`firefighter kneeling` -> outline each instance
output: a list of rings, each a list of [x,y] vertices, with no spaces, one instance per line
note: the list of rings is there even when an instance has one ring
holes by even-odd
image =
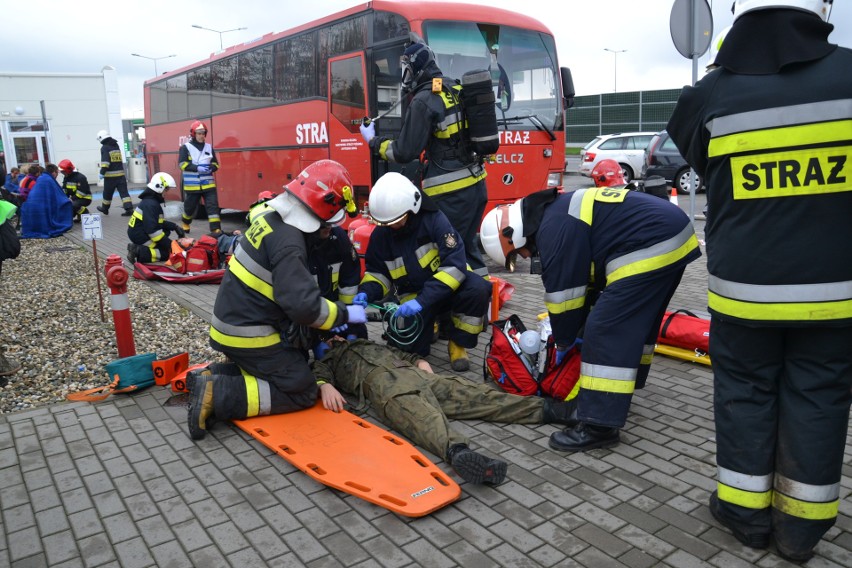
[[[403,338],[391,329],[388,334],[388,343],[405,351],[425,356],[429,354],[435,316],[450,310],[452,326],[449,330],[449,354],[453,371],[465,371],[470,369],[466,349],[475,347],[483,328],[492,286],[485,279],[471,271],[467,263],[464,243],[445,215],[404,176],[391,171],[377,180],[369,196],[370,213],[377,226],[371,236],[366,258],[366,271],[354,301],[363,305],[381,300],[390,292],[392,283],[401,302],[392,321],[404,320],[406,329],[411,329],[410,322],[420,321],[411,337]]]
[[[333,330],[348,324],[366,323],[364,307],[324,299],[309,269],[311,243],[319,239],[322,224],[338,224],[344,217],[344,206],[354,211],[349,173],[338,162],[322,160],[310,165],[285,187],[284,192],[268,202],[272,211],[256,219],[238,243],[224,276],[215,301],[210,331],[210,345],[227,356],[234,363],[214,364],[203,371],[188,373],[187,386],[190,392],[189,431],[192,439],[202,439],[206,433],[208,418],[214,417],[224,420],[290,412],[313,406],[317,401],[318,387],[307,363],[307,351],[312,345],[306,329]]]

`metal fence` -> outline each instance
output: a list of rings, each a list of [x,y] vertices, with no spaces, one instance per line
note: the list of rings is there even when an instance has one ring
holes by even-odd
[[[673,111],[681,89],[667,89],[651,91],[638,91],[581,96],[575,97],[575,105],[567,111],[566,138],[567,146],[582,146],[600,134],[640,131],[659,131],[664,129]]]

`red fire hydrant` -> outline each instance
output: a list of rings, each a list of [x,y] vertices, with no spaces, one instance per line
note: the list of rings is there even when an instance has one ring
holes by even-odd
[[[114,322],[118,352],[120,358],[136,355],[127,291],[127,283],[129,275],[123,264],[122,258],[117,255],[108,255],[104,269],[107,283],[110,289],[111,297],[111,304]]]

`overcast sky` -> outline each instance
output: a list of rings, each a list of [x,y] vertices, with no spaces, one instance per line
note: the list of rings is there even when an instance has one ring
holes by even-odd
[[[156,61],[159,74],[202,60],[219,49],[220,34],[190,27],[194,24],[222,31],[246,26],[247,30],[221,34],[225,47],[251,40],[270,32],[279,32],[359,4],[352,0],[147,0],[143,2],[105,2],[101,0],[78,0],[68,3],[51,0],[29,0],[19,5],[18,18],[5,9],[3,39],[6,56],[0,65],[0,71],[91,73],[110,65],[117,70],[123,118],[143,118],[143,81],[154,76],[154,61],[130,55],[136,53],[150,57],[177,56]],[[545,23],[555,36],[560,65],[571,68],[578,96],[617,91],[677,88],[692,82],[692,62],[679,54],[672,43],[669,21],[673,0],[490,0],[476,3],[486,12],[490,6],[520,11]],[[831,42],[852,48],[852,0],[837,0],[830,20],[837,28],[830,37]],[[731,0],[714,0],[713,5],[714,35],[732,22]],[[699,60],[699,79],[710,58],[707,54]],[[608,49],[624,52],[613,55]]]

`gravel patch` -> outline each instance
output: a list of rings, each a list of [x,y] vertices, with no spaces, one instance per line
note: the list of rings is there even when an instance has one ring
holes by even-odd
[[[107,363],[118,358],[113,320],[110,308],[110,294],[100,266],[100,281],[104,304],[104,321],[101,321],[97,282],[91,251],[61,238],[21,241],[22,251],[17,259],[4,261],[0,278],[0,345],[8,359],[22,364],[22,369],[8,377],[0,378],[0,414],[63,402],[67,393],[105,385],[110,382],[104,368]],[[222,356],[208,346],[208,323],[131,276],[128,283],[128,294],[137,353],[155,352],[162,357],[188,350],[191,363],[222,360]]]

